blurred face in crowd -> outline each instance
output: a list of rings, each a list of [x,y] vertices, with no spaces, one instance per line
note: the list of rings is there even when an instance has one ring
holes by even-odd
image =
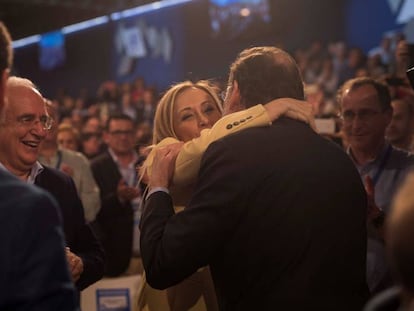
[[[100,132],[101,130],[101,124],[99,118],[89,118],[85,124],[83,128],[83,131],[86,132]]]
[[[59,131],[57,135],[57,139],[58,145],[62,148],[71,150],[76,151],[78,150],[78,145],[75,134],[71,131],[70,130],[66,130],[64,131]]]
[[[343,129],[350,146],[352,150],[363,152],[372,152],[377,150],[384,141],[385,130],[391,119],[392,110],[383,111],[380,105],[376,89],[371,85],[363,85],[353,90],[345,90],[342,100]]]
[[[47,113],[43,97],[37,90],[24,86],[7,87],[7,94],[9,103],[4,111],[5,115],[5,120],[0,129],[0,144],[8,148],[1,147],[0,161],[10,170],[17,175],[29,173],[32,167],[37,160],[40,144],[45,138],[47,134],[45,127],[46,121],[49,117]]]
[[[116,155],[124,155],[129,154],[133,150],[135,142],[135,131],[134,126],[132,122],[128,120],[118,119],[111,120],[107,133],[105,131],[104,139],[109,148],[111,148]]]
[[[98,154],[101,150],[101,146],[102,142],[101,135],[98,133],[83,133],[82,136],[83,136],[82,143],[82,149],[83,153],[87,155],[88,157],[92,157]]]
[[[221,117],[221,113],[214,101],[205,91],[193,87],[183,90],[177,97],[174,107],[173,118],[174,122],[173,123],[174,131],[179,139],[185,142],[200,136],[201,130],[212,127]]]
[[[386,131],[386,136],[389,141],[397,144],[405,142],[407,139],[409,140],[413,132],[414,120],[411,112],[409,108],[409,104],[403,100],[393,100],[391,104],[393,108],[393,114],[392,119]]]

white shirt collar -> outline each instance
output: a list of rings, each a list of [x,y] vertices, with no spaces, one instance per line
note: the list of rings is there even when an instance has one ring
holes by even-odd
[[[42,165],[37,161],[36,161],[31,170],[26,182],[30,184],[34,184],[36,178],[44,169]],[[8,172],[11,173],[4,165],[0,162],[0,169]]]

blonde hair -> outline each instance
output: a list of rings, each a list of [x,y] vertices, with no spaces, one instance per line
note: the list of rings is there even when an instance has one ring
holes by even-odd
[[[174,123],[173,114],[177,96],[187,89],[192,88],[197,88],[207,93],[212,99],[215,104],[221,113],[222,111],[221,101],[218,96],[218,88],[209,81],[205,80],[201,80],[197,82],[186,81],[176,84],[166,91],[160,100],[157,107],[154,120],[153,133],[153,143],[154,145],[158,143],[166,137],[173,137],[178,139],[173,126]]]
[[[71,133],[74,137],[77,144],[79,145],[80,141],[80,136],[79,131],[70,124],[65,123],[61,123],[58,127],[57,133],[67,132]]]

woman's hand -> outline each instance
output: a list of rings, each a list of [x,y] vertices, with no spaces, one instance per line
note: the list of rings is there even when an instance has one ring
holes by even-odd
[[[174,172],[175,162],[179,152],[183,145],[182,141],[181,143],[177,143],[168,145],[160,148],[155,151],[154,159],[152,165],[152,171],[149,177],[149,184],[150,188],[161,187],[168,188]]]
[[[307,123],[313,128],[315,129],[314,124],[314,119],[313,108],[311,104],[305,101],[295,99],[291,98],[280,98],[272,101],[264,105],[271,120],[273,121],[279,118],[280,116],[285,115],[288,117]]]

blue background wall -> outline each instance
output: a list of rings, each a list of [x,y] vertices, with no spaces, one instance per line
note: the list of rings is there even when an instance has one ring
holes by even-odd
[[[200,79],[213,78],[225,80],[229,66],[237,54],[244,48],[256,45],[273,45],[282,43],[285,48],[290,51],[297,47],[307,47],[315,38],[326,42],[344,38],[344,0],[269,0],[272,20],[268,26],[259,30],[252,29],[238,38],[228,39],[216,39],[211,36],[210,21],[208,12],[209,0],[195,0],[184,5],[171,7],[142,15],[121,22],[129,25],[140,22],[158,29],[167,28],[172,40],[172,57],[169,63],[161,58],[146,57],[137,59],[132,65],[128,74],[121,76],[117,73],[121,56],[116,52],[114,41],[118,23],[114,21],[88,30],[66,36],[66,48],[67,60],[65,66],[49,71],[40,71],[38,64],[38,48],[36,44],[15,51],[15,73],[33,80],[43,91],[46,96],[53,97],[58,87],[65,87],[71,95],[76,95],[81,87],[87,87],[92,94],[101,82],[111,79],[121,82],[141,76],[150,84],[155,86],[161,91],[173,83],[186,79]]]
[[[393,13],[386,0],[350,0],[346,2],[345,13],[346,18],[345,27],[345,40],[351,45],[360,47],[366,51],[378,45],[381,40],[383,34],[388,31],[397,30],[401,30],[403,26],[398,24],[395,21],[399,12]]]

